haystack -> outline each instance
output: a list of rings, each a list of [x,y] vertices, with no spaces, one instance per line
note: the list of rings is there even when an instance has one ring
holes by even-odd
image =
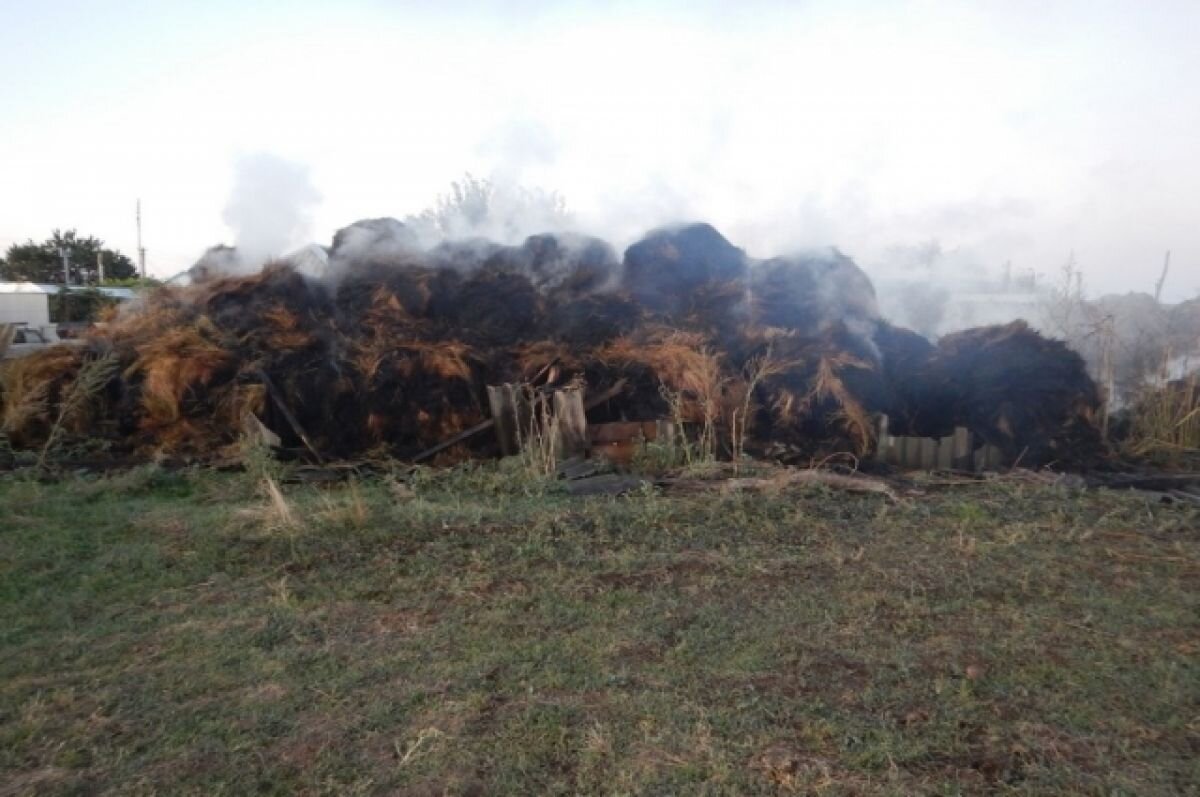
[[[968,427],[987,442],[999,447],[1008,457],[1032,465],[1054,462],[1071,464],[1095,459],[1105,451],[1096,422],[1101,401],[1098,389],[1088,374],[1082,358],[1060,341],[1045,338],[1020,320],[1009,324],[974,328],[942,337],[920,378],[926,383],[921,393],[929,405],[938,411],[921,416],[926,433],[949,434],[957,424]]]
[[[875,414],[883,409],[885,391],[882,373],[869,345],[839,324],[814,338],[792,330],[764,330],[759,336],[758,358],[767,358],[768,366],[755,392],[758,410],[756,436],[788,447],[799,456],[845,451],[861,456],[869,451],[874,442]]]
[[[53,348],[0,368],[3,429],[18,446],[38,445],[84,358],[111,351],[120,368],[97,407],[111,450],[214,456],[236,441],[252,412],[290,448],[346,457],[372,452],[412,457],[487,417],[486,385],[527,380],[545,386],[580,382],[596,395],[623,380],[625,389],[588,413],[592,422],[673,418],[703,427],[708,438],[740,451],[747,430],[751,450],[766,454],[778,442],[794,455],[869,451],[877,414],[889,413],[895,431],[939,435],[966,424],[1011,454],[1025,449],[1028,463],[1062,458],[1070,447],[1094,439],[1091,418],[1098,396],[1077,355],[1019,324],[959,333],[934,348],[923,338],[878,320],[871,283],[850,259],[834,251],[754,262],[707,224],[656,230],[626,250],[622,264],[601,240],[560,234],[532,236],[516,247],[475,240],[452,242],[422,252],[403,223],[375,218],[338,231],[325,278],[313,279],[284,262],[243,277],[208,273],[189,287],[156,290],[90,333],[85,350]],[[486,434],[443,455],[458,458],[489,447]]]
[[[624,254],[623,284],[637,302],[649,310],[679,321],[687,319],[707,325],[725,326],[724,320],[743,300],[748,265],[745,253],[733,245],[709,224],[692,224],[656,230],[628,248]]]
[[[766,260],[755,264],[751,270],[752,317],[754,325],[786,328],[808,335],[818,335],[832,323],[873,322],[878,319],[875,291],[868,276],[849,258],[836,250],[831,250]]]

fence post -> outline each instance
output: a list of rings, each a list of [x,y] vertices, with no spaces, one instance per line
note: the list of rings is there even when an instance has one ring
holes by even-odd
[[[567,388],[553,392],[553,411],[558,421],[561,451],[563,459],[585,455],[589,447],[586,417],[582,397],[582,391],[578,388]]]
[[[520,431],[517,425],[525,422],[528,415],[527,404],[517,385],[505,384],[498,386],[487,386],[488,399],[497,439],[502,455],[511,456],[520,452]]]

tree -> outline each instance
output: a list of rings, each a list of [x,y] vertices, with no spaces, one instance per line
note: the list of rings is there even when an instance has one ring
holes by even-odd
[[[80,237],[75,230],[62,231],[56,229],[48,239],[40,243],[29,240],[24,244],[14,244],[10,246],[4,259],[0,261],[0,277],[6,280],[56,284],[62,284],[64,279],[63,261],[59,249],[68,250],[72,285],[96,284],[98,280],[97,255],[103,255],[105,279],[127,279],[137,276],[137,270],[130,258],[116,250],[105,248],[103,240],[93,237]]]

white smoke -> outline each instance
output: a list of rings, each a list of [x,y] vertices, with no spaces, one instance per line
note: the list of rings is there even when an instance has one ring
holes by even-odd
[[[460,180],[452,182],[450,192],[439,197],[434,205],[418,214],[408,216],[404,221],[425,248],[447,241],[483,238],[502,244],[518,244],[530,235],[569,230],[573,222],[564,198],[557,192],[528,187],[501,176],[485,179],[475,177],[468,173]]]
[[[239,157],[236,162],[234,186],[221,218],[233,230],[238,259],[245,269],[255,269],[271,258],[279,257],[308,242],[311,233],[312,213],[322,197],[311,183],[308,166],[268,153],[260,152]]]

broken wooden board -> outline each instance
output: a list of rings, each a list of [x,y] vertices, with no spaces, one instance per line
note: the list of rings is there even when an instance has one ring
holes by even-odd
[[[608,463],[602,460],[576,457],[560,462],[556,470],[556,477],[568,481],[572,481],[592,477],[609,471]]]
[[[724,492],[780,490],[792,486],[806,484],[813,484],[851,492],[870,493],[883,495],[893,501],[897,501],[901,498],[892,486],[880,479],[858,475],[853,476],[815,469],[785,471],[768,478],[736,478],[714,483]]]
[[[650,481],[636,476],[613,474],[603,474],[567,482],[565,487],[568,494],[576,497],[608,495],[617,496],[640,490],[652,485]]]
[[[1161,473],[1125,474],[1089,474],[1086,478],[1089,486],[1113,489],[1132,489],[1165,492],[1175,489],[1184,489],[1194,486],[1200,486],[1200,473]]]
[[[267,427],[253,411],[245,410],[242,419],[242,431],[244,436],[255,443],[274,449],[281,447],[281,438]]]

